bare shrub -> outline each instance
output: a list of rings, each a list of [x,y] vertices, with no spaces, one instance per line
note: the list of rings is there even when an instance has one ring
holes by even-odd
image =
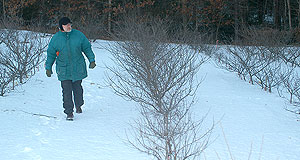
[[[135,148],[144,153],[151,155],[159,160],[175,160],[192,159],[198,156],[206,148],[212,128],[202,134],[200,132],[202,121],[198,122],[193,122],[191,114],[191,107],[194,101],[196,88],[199,84],[194,81],[195,74],[204,60],[198,57],[197,52],[191,49],[186,45],[181,43],[177,44],[165,43],[169,41],[166,26],[163,22],[158,20],[146,21],[145,17],[141,18],[143,21],[133,18],[128,18],[119,25],[119,30],[113,35],[115,40],[108,49],[112,54],[116,63],[115,67],[108,67],[113,76],[108,77],[110,87],[119,95],[127,99],[132,100],[138,103],[141,116],[139,120],[136,120],[132,133],[133,137],[128,139],[130,144]]]
[[[240,42],[244,45],[250,45],[260,51],[258,60],[264,63],[265,67],[260,71],[259,67],[254,67],[259,71],[256,75],[258,82],[256,83],[270,92],[273,87],[278,87],[282,84],[289,93],[293,93],[294,92],[290,84],[293,83],[293,78],[290,78],[290,75],[294,72],[294,68],[299,66],[299,61],[300,51],[299,47],[288,47],[287,45],[292,42],[293,36],[293,32],[289,31],[281,31],[274,29],[267,28],[259,29],[244,28],[241,32],[242,39],[244,39]]]
[[[2,75],[3,79],[2,80],[9,83],[11,80],[13,83],[14,88],[14,82],[17,78],[20,84],[24,83],[26,79],[30,76],[34,75],[40,64],[44,59],[43,53],[48,43],[46,39],[43,39],[39,33],[32,32],[28,31],[13,30],[5,29],[7,30],[2,30],[2,34],[0,38],[4,41],[1,45],[0,56],[0,64],[2,67]],[[4,87],[8,85],[3,85],[0,87]]]
[[[297,100],[293,102],[293,104],[295,107],[295,109],[291,111],[296,114],[300,114],[300,92],[298,89],[296,93],[295,91],[295,96]]]
[[[293,71],[293,68],[291,68],[285,65],[280,61],[275,61],[271,63],[260,72],[256,75],[257,80],[259,81],[255,82],[261,86],[261,87],[267,91],[272,92],[272,88],[278,88],[284,82],[283,80],[290,76],[290,75]]]
[[[291,67],[299,66],[300,47],[293,47],[289,46],[289,45],[293,39],[293,34],[295,34],[291,31],[282,31],[275,29],[268,28],[258,29],[244,28],[241,33],[240,33],[243,38],[242,42],[241,40],[241,45],[250,45],[256,47],[262,46],[265,50],[267,50],[270,55],[271,53],[273,59],[275,60],[279,60],[280,59],[287,64],[291,64],[293,66]]]
[[[300,80],[298,76],[297,79],[298,77],[297,81],[293,81],[288,85],[290,85],[288,89],[288,90],[290,94],[290,98],[291,106],[286,106],[286,110],[296,114],[299,115],[300,113],[300,85],[299,80]]]
[[[300,67],[300,48],[298,47],[286,47],[284,51],[285,52],[281,52],[280,57],[283,61],[284,62],[287,64],[291,64],[292,67]]]
[[[224,52],[224,50],[221,50],[215,54],[214,57],[217,62],[218,67],[225,69],[231,72],[236,72],[242,78],[240,79],[246,80],[246,76],[247,74],[245,68],[243,64],[239,58],[239,56],[236,56],[233,54],[229,54],[233,52]],[[234,54],[236,51],[239,51],[239,48],[237,47],[232,46],[232,48],[229,48],[231,46],[227,46],[228,49],[225,51],[233,51]]]
[[[14,73],[13,72],[9,72],[3,65],[0,65],[0,96],[4,96],[5,93],[11,89],[9,86],[9,84],[13,81],[14,77]]]
[[[246,80],[246,76],[248,76],[250,84],[254,84],[254,80],[255,76],[263,70],[270,64],[274,61],[271,54],[263,47],[261,46],[256,47],[254,46],[228,46],[227,49],[228,53],[224,53],[229,55],[219,55],[220,59],[227,69],[231,71],[235,71],[240,75],[242,75],[244,80]]]
[[[185,31],[187,32],[183,33],[185,38],[185,43],[190,46],[190,48],[200,53],[204,53],[206,56],[211,57],[212,57],[215,52],[217,51],[217,47],[210,44],[214,44],[213,41],[213,35],[211,35],[207,33],[203,33],[195,31],[189,31],[191,32]]]
[[[283,31],[275,29],[269,28],[258,28],[244,27],[241,31],[240,29],[239,35],[241,38],[239,42],[236,42],[237,44],[242,45],[257,46],[276,47],[282,47],[288,45],[291,41],[293,37],[293,33],[289,31]]]
[[[227,46],[227,53],[220,53],[216,54],[216,58],[221,66],[226,69],[230,71],[236,72],[245,80],[249,77],[249,82],[253,84],[254,81],[263,88],[271,92],[272,88],[277,87],[282,83],[281,77],[287,77],[291,72],[288,66],[284,65],[288,63],[296,64],[293,62],[291,62],[291,58],[287,56],[287,50],[286,45],[291,37],[290,32],[286,32],[270,29],[258,29],[244,28],[240,33],[242,40],[238,44],[240,45],[231,46]],[[282,59],[285,59],[285,64],[283,63]]]
[[[6,65],[2,65],[1,62],[2,58],[0,56],[0,96],[2,96],[8,91],[8,87],[9,83],[13,80],[13,73],[8,71],[6,67],[4,66]],[[0,45],[3,43],[3,38],[2,38],[4,33],[3,32],[2,30],[0,33]]]
[[[242,40],[234,46],[226,46],[227,52],[218,52],[215,56],[219,66],[233,72],[237,72],[245,81],[248,77],[250,83],[255,82],[264,89],[271,92],[273,88],[277,88],[278,94],[286,99],[286,93],[288,93],[290,103],[294,105],[296,109],[289,110],[295,113],[300,113],[300,96],[299,92],[300,88],[299,79],[297,72],[299,69],[299,65],[300,47],[292,47],[287,45],[291,39],[291,32],[280,31],[271,29],[263,30],[265,29],[253,29],[245,28],[241,33]]]
[[[292,103],[294,102],[293,97],[298,95],[300,91],[300,78],[297,72],[295,71],[291,73],[290,76],[286,77],[281,77],[281,80],[282,78],[284,88],[288,91],[289,95],[289,102]]]

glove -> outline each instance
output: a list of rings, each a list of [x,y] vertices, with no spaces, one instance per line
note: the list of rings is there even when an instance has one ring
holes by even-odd
[[[47,77],[51,77],[52,71],[50,70],[46,70],[46,73]]]
[[[91,62],[89,66],[89,68],[93,69],[96,65],[96,63],[95,62]]]

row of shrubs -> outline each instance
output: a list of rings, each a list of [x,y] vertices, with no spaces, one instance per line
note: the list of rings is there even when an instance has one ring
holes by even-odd
[[[248,29],[243,31],[241,35],[242,39],[234,45],[229,45],[215,46],[213,52],[211,55],[216,62],[217,66],[226,70],[237,73],[240,78],[252,84],[258,85],[263,89],[269,92],[277,91],[279,95],[289,100],[289,102],[295,106],[294,108],[286,108],[295,113],[300,114],[300,77],[298,74],[300,70],[300,47],[293,45],[289,45],[290,40],[289,32],[284,31],[272,30],[271,29],[267,31],[263,30]]]

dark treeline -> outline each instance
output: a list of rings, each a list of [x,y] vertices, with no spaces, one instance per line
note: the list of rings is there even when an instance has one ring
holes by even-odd
[[[89,38],[98,38],[105,37],[105,33],[113,32],[115,24],[119,22],[121,16],[125,14],[132,13],[136,15],[151,15],[152,17],[165,18],[171,21],[170,26],[170,30],[177,31],[191,31],[204,32],[210,34],[213,41],[219,40],[222,41],[236,41],[240,38],[239,33],[245,28],[252,28],[264,30],[269,29],[293,32],[294,37],[293,42],[297,42],[300,25],[300,0],[75,0],[1,0],[1,5],[0,14],[6,27],[9,28],[8,22],[18,22],[22,27],[31,26],[38,26],[48,32],[54,32],[57,28],[57,22],[60,17],[65,16],[69,16],[73,21],[73,25],[84,32]]]

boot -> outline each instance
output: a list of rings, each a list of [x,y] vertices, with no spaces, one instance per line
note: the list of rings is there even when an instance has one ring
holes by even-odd
[[[71,121],[73,121],[74,116],[73,113],[69,113],[68,115],[67,113],[67,117],[66,120]]]
[[[76,107],[76,113],[80,114],[81,112],[82,114],[82,110],[80,105],[79,107]]]

